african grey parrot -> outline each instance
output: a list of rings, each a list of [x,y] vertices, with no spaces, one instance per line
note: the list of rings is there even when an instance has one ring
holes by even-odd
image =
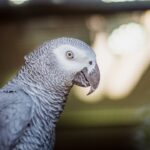
[[[20,70],[16,76],[6,85],[0,90],[0,150],[53,150],[54,146],[56,121],[57,122],[63,109],[68,95],[71,88],[74,84],[85,87],[90,86],[90,90],[88,94],[92,93],[97,87],[99,83],[100,77],[100,73],[96,62],[96,58],[95,54],[91,48],[86,44],[78,39],[61,37],[57,39],[46,42],[25,57],[25,63]]]

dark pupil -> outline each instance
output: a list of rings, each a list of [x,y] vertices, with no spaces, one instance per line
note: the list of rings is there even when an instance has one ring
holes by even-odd
[[[68,56],[71,56],[71,53],[68,53]]]

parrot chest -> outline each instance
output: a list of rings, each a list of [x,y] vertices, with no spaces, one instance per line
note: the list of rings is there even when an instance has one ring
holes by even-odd
[[[34,117],[32,119],[30,123],[28,123],[27,127],[24,132],[22,136],[19,138],[15,148],[12,150],[53,150],[54,143],[55,139],[55,127],[53,123],[50,114],[49,116],[47,111],[43,112],[38,111]],[[46,114],[47,112],[47,116]]]
[[[62,93],[57,96],[47,93],[42,92],[44,93],[35,97],[30,96],[36,103],[34,114],[31,120],[28,124],[22,135],[18,140],[15,147],[14,146],[13,150],[53,150],[55,141],[55,131],[56,123],[58,120],[65,104],[66,102],[66,93]]]

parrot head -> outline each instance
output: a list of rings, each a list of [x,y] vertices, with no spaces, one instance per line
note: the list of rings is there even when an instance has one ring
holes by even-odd
[[[55,39],[44,43],[34,51],[27,56],[25,56],[25,59],[26,67],[32,68],[28,70],[30,70],[30,74],[35,74],[31,76],[33,77],[31,78],[38,78],[38,83],[41,79],[44,84],[47,84],[53,81],[55,86],[61,86],[62,82],[65,82],[65,84],[69,84],[73,85],[74,84],[79,86],[86,87],[90,86],[90,90],[88,94],[90,94],[95,91],[99,84],[100,78],[100,73],[96,60],[96,56],[93,50],[85,43],[77,39],[71,38],[67,38],[63,37],[61,38]]]
[[[71,38],[59,38],[54,41],[59,43],[59,45],[53,51],[54,54],[59,64],[63,70],[69,74],[71,74],[73,75],[73,79],[72,80],[74,84],[79,86],[86,87],[90,86],[90,90],[88,94],[86,95],[88,95],[94,92],[98,86],[99,85],[100,77],[100,73],[96,60],[96,56],[93,50],[85,43],[77,39]]]

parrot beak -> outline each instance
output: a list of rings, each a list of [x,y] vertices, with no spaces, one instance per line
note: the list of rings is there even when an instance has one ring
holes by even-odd
[[[75,84],[79,86],[86,87],[90,86],[90,90],[87,95],[89,95],[94,92],[97,88],[99,84],[100,80],[100,73],[97,63],[94,68],[95,69],[91,69],[93,70],[89,72],[87,68],[83,68],[80,72],[76,74],[74,81],[74,85]]]
[[[86,95],[89,95],[94,92],[97,88],[99,84],[100,80],[100,72],[97,64],[96,64],[94,69],[90,72],[87,71],[89,70],[83,70],[84,74],[90,85],[90,90],[88,94]]]

